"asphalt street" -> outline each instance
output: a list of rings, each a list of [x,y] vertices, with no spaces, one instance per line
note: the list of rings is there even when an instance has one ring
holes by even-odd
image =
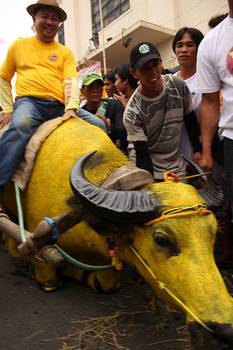
[[[61,289],[51,293],[44,293],[34,280],[30,269],[17,260],[10,258],[5,251],[2,241],[0,247],[0,337],[0,350],[57,350],[61,349],[92,350],[106,350],[117,349],[142,350],[189,349],[189,340],[179,331],[182,327],[184,321],[179,313],[170,312],[164,307],[165,318],[164,322],[156,323],[157,314],[149,310],[148,289],[147,285],[137,278],[136,273],[128,269],[124,270],[122,288],[111,295],[97,294],[88,288],[74,281],[65,280]]]

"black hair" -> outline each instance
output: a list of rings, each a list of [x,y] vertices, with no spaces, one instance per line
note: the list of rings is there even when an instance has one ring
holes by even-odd
[[[169,68],[163,68],[162,70],[162,74],[174,74],[180,70],[180,65],[176,65],[176,66]]]
[[[208,23],[209,28],[213,29],[214,28],[225,19],[228,15],[228,13],[224,14],[218,15],[211,17],[211,18]]]
[[[128,80],[128,82],[130,86],[132,89],[136,89],[138,86],[138,79],[134,78],[131,74],[129,69],[129,65],[126,64],[122,64],[118,66],[115,71],[115,74],[118,74],[121,80],[124,80],[122,81]]]
[[[172,44],[172,48],[175,53],[175,51],[177,42],[181,40],[184,34],[187,33],[191,36],[192,40],[195,42],[197,50],[200,43],[204,37],[204,36],[202,33],[202,32],[195,28],[189,27],[184,27],[180,29],[179,29],[176,34],[174,38],[173,39]]]
[[[115,71],[111,71],[107,72],[105,75],[104,73],[103,80],[104,80],[106,79],[114,83],[115,83],[115,79],[116,81],[115,76]]]

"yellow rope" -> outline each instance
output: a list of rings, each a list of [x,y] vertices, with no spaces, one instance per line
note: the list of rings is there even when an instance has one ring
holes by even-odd
[[[212,212],[204,205],[195,205],[197,206],[185,207],[173,208],[163,212],[160,217],[149,221],[149,222],[145,223],[145,226],[148,226],[166,219],[177,217],[181,217],[198,214],[209,214]],[[164,183],[169,182],[176,182],[208,174],[211,174],[209,173],[205,173],[188,176],[187,176],[183,178],[179,178],[175,173],[171,172],[165,172],[164,175]]]
[[[167,210],[162,213],[160,217],[153,219],[143,225],[148,226],[166,219],[177,217],[181,217],[193,215],[198,214],[209,214],[212,212],[204,205],[197,205],[193,206],[187,207],[182,207],[174,208]]]
[[[205,172],[205,173],[190,175],[183,178],[179,178],[179,181],[186,180],[194,178],[199,177],[206,175],[210,175],[212,173],[210,172]]]
[[[157,283],[159,287],[161,290],[165,290],[167,293],[169,295],[188,313],[192,316],[195,321],[199,323],[202,327],[209,331],[209,332],[213,333],[215,332],[211,329],[194,314],[185,304],[168,289],[163,282],[159,281],[153,272],[146,263],[143,259],[139,254],[135,248],[130,244],[129,245],[132,251],[143,265],[152,277]]]
[[[192,179],[193,178],[200,177],[206,175],[210,175],[211,173],[212,172],[208,172],[197,174],[186,176],[182,178],[179,177],[179,176],[172,172],[165,172],[164,175],[164,182],[178,182],[184,180]]]

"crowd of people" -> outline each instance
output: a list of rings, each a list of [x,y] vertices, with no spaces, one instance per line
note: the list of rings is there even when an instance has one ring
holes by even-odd
[[[232,265],[231,221],[232,217],[233,183],[233,122],[233,46],[231,37],[233,26],[233,0],[229,0],[229,14],[215,17],[209,21],[210,32],[205,36],[196,28],[184,27],[178,30],[172,42],[172,47],[179,65],[176,74],[165,74],[160,53],[152,43],[147,41],[138,43],[130,52],[129,62],[120,65],[102,76],[94,72],[89,73],[82,79],[81,100],[78,86],[75,59],[72,51],[54,40],[60,26],[67,18],[66,13],[56,1],[40,0],[26,8],[32,18],[36,33],[34,37],[17,39],[10,47],[0,70],[0,103],[2,110],[0,118],[0,128],[9,125],[0,140],[0,198],[6,186],[11,180],[23,156],[26,144],[36,130],[43,122],[60,116],[69,115],[83,119],[105,131],[112,140],[137,166],[150,172],[156,181],[163,181],[164,172],[173,172],[182,179],[187,175],[187,163],[182,154],[191,159],[208,171],[217,166],[223,176],[226,195],[222,219],[224,223],[224,241],[222,253],[222,263]],[[11,80],[16,73],[16,99],[12,98]]]

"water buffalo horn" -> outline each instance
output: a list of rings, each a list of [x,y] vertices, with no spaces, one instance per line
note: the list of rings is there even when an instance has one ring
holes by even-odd
[[[198,192],[204,199],[208,207],[217,207],[222,205],[224,201],[224,194],[222,185],[218,183],[213,179],[211,178],[208,182],[208,183],[203,189],[199,189]]]
[[[188,163],[196,170],[197,174],[201,174],[203,173],[203,169],[201,167],[188,157],[182,154],[181,153],[181,157],[185,159],[187,163]],[[203,175],[202,178],[204,181],[205,185],[207,185],[208,181],[207,176],[205,175]]]
[[[84,200],[90,207],[94,209],[94,213],[106,219],[111,222],[122,223],[133,223],[138,224],[143,223],[157,216],[160,206],[159,201],[149,195],[149,193],[141,191],[122,191],[110,190],[99,187],[96,186],[87,180],[83,173],[84,167],[89,158],[90,158],[97,152],[95,151],[85,155],[76,162],[71,172],[70,180],[72,189],[75,195]]]
[[[218,181],[217,182],[217,177],[214,173],[210,178],[209,180],[206,175],[203,175],[202,177],[204,181],[205,186],[201,189],[197,189],[198,193],[203,197],[208,207],[217,207],[223,204],[224,199],[223,188],[222,184]],[[187,157],[185,155],[181,154],[181,155],[187,162],[193,166],[197,173],[197,174],[201,174],[203,173],[203,169],[198,165]]]

